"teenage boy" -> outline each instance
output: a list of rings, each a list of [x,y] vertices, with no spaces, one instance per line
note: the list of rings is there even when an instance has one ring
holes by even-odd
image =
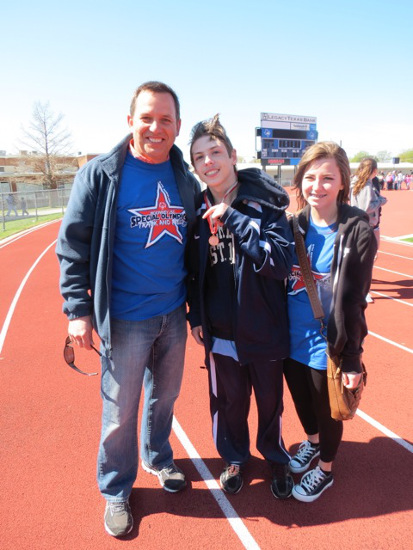
[[[283,410],[283,360],[289,354],[289,341],[285,291],[285,281],[292,264],[292,237],[285,213],[289,200],[287,193],[262,171],[257,169],[236,170],[236,152],[217,116],[199,123],[192,130],[190,145],[191,160],[197,175],[207,186],[206,191],[198,195],[196,202],[197,220],[192,241],[192,276],[190,284],[188,317],[195,340],[205,347],[205,360],[209,375],[210,407],[215,445],[226,465],[220,477],[221,488],[228,493],[237,494],[243,486],[242,471],[251,455],[248,422],[251,392],[254,388],[258,412],[257,448],[272,467],[271,491],[276,498],[286,499],[291,495],[293,481],[288,469],[289,456],[284,446],[281,433],[281,418]]]

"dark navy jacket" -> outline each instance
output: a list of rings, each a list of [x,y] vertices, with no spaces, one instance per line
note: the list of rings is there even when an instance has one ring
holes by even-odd
[[[66,212],[60,230],[56,250],[60,265],[60,288],[64,301],[63,310],[69,320],[84,316],[91,315],[95,329],[107,349],[111,349],[111,341],[109,307],[110,301],[113,246],[116,221],[116,207],[118,194],[125,157],[130,143],[131,135],[129,135],[108,153],[94,158],[83,166],[76,175]],[[189,171],[179,148],[174,145],[170,152],[171,163],[187,218],[189,235],[195,220],[194,199],[200,188],[198,181]]]
[[[260,170],[253,168],[238,171],[239,186],[237,196],[221,218],[225,228],[229,229],[234,236],[235,258],[234,272],[235,286],[235,302],[233,306],[233,333],[239,359],[241,364],[262,361],[277,360],[287,357],[289,353],[289,341],[285,285],[285,280],[292,266],[293,239],[285,212],[289,204],[289,198],[286,192],[266,174]],[[205,307],[205,275],[209,253],[209,242],[210,230],[207,220],[202,220],[202,214],[206,211],[203,192],[196,199],[197,217],[194,234],[190,240],[192,272],[188,301],[189,305],[188,317],[191,327],[202,326],[207,366],[212,342],[208,331]],[[252,218],[244,212],[251,212],[249,205],[254,206],[257,212],[257,218]]]

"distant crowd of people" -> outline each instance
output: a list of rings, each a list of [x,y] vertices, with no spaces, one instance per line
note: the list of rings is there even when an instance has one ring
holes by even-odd
[[[383,170],[377,174],[377,179],[380,185],[380,189],[395,190],[399,190],[403,189],[403,183],[405,189],[410,191],[410,185],[413,180],[413,170],[408,174],[404,174],[400,171],[393,170],[388,172],[386,176]]]

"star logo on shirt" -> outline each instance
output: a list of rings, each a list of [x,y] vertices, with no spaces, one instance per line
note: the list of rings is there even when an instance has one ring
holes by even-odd
[[[293,265],[291,272],[288,277],[291,284],[291,289],[289,294],[293,295],[305,290],[306,287],[303,275],[300,266],[296,265]],[[316,284],[325,278],[325,275],[311,270],[312,275]]]
[[[150,227],[148,239],[145,248],[148,248],[160,240],[164,235],[168,235],[176,240],[183,245],[183,237],[178,226],[186,226],[186,217],[184,207],[171,205],[170,199],[166,190],[160,182],[158,182],[155,205],[150,207],[128,210],[133,216],[131,219],[131,227]]]

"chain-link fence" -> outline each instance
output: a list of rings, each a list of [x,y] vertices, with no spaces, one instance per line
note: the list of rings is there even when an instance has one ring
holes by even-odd
[[[28,218],[31,218],[37,221],[42,217],[57,214],[63,214],[70,194],[71,185],[68,185],[55,190],[47,189],[40,189],[35,191],[3,192],[0,193],[0,213],[1,229],[5,231],[8,224]]]

